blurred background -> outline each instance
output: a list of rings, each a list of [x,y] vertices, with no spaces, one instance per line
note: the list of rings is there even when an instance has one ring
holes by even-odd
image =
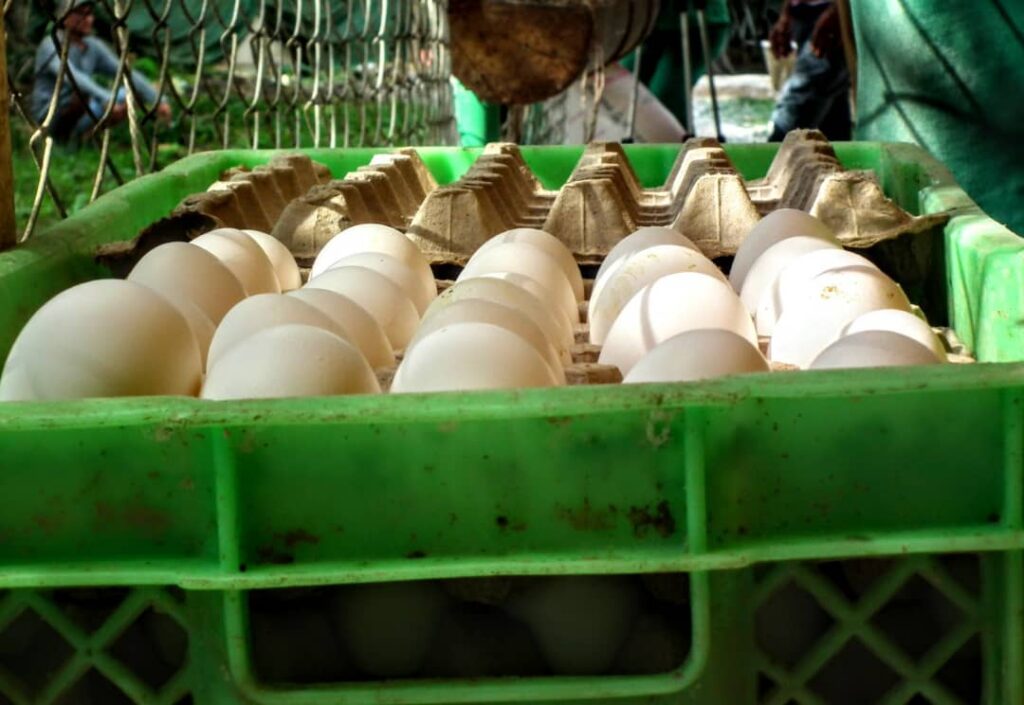
[[[832,140],[859,139],[918,142],[944,162],[983,209],[1019,232],[1024,226],[1015,204],[1024,196],[1023,100],[1004,92],[1024,77],[1024,6],[1002,0],[967,5],[929,0],[619,0],[542,2],[519,0],[45,0],[8,0],[4,7],[11,104],[16,212],[21,239],[87,204],[110,188],[196,151],[220,148],[360,147],[459,143],[471,147],[503,139],[524,144],[564,144],[591,141],[678,142],[695,135],[731,142],[775,141],[794,128],[819,128]],[[76,86],[75,51],[62,52],[65,18],[78,13],[92,15],[89,36],[109,49],[115,70],[86,77],[99,87],[91,93]],[[89,94],[85,113],[69,136],[59,130],[69,93]],[[40,61],[49,58],[54,70],[47,80]]]

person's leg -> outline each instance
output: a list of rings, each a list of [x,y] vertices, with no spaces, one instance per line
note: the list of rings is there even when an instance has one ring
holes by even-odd
[[[852,139],[852,121],[848,88],[840,94],[835,96],[831,107],[822,119],[818,128],[830,141],[844,141]]]
[[[66,105],[58,112],[52,124],[51,131],[55,139],[59,142],[67,142],[74,133],[81,118],[86,112],[86,104],[77,94],[73,94],[67,101]]]
[[[88,103],[89,109],[82,114],[70,135],[75,138],[80,138],[95,129],[107,106],[97,98],[91,98]],[[124,109],[126,104],[125,89],[121,88],[117,92],[115,100],[115,109],[108,119],[106,126],[113,126],[121,123],[127,118]]]
[[[799,52],[793,73],[784,85],[772,115],[773,129],[768,141],[780,141],[789,130],[819,128],[837,101],[846,102],[849,88],[849,75],[842,57],[819,57],[814,54],[809,43],[805,43]],[[849,126],[845,132],[849,135]]]

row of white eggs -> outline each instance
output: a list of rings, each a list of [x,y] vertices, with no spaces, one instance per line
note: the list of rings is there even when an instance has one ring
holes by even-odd
[[[407,345],[418,325],[420,316],[436,295],[436,286],[429,265],[413,242],[393,228],[370,224],[355,226],[329,241],[314,263],[308,284],[284,295],[268,295],[250,298],[229,310],[213,338],[202,397],[212,399],[230,399],[377,393],[381,391],[375,370],[393,366],[396,352]]]
[[[314,262],[308,284],[289,295],[307,300],[316,292],[329,292],[362,306],[382,329],[372,345],[358,345],[370,367],[340,353],[338,340],[328,341],[332,334],[355,343],[349,322],[343,320],[338,331],[280,296],[255,297],[231,309],[214,335],[203,397],[221,399],[379,392],[379,385],[370,370],[392,365],[395,351],[405,351],[391,385],[392,393],[563,385],[584,288],[581,274],[569,250],[553,236],[538,230],[516,229],[497,235],[480,248],[464,269],[457,282],[440,297],[428,263],[410,239],[394,229],[376,224],[351,227],[327,243]],[[322,311],[337,316],[340,307],[323,302]]]
[[[589,306],[591,342],[602,346],[599,362],[619,367],[625,382],[689,381],[739,373],[769,371],[771,363],[814,369],[932,364],[946,360],[942,345],[924,320],[911,313],[911,305],[898,285],[866,258],[842,249],[835,237],[820,221],[801,211],[781,209],[763,218],[744,240],[735,257],[729,279],[682,234],[667,228],[644,228],[624,238],[612,249],[597,273]],[[759,350],[759,335],[770,339],[767,358]]]
[[[438,299],[429,263],[407,237],[387,226],[362,224],[329,241],[313,265],[310,282],[304,288],[293,257],[277,239],[254,231],[218,230],[186,243],[163,244],[143,257],[125,281],[105,280],[80,285],[54,298],[35,315],[17,340],[0,379],[0,399],[40,399],[148,394],[195,394],[206,371],[201,396],[215,399],[379,392],[374,370],[394,364],[394,350],[406,350],[391,387],[394,392],[563,385],[584,292],[581,273],[570,251],[553,236],[535,229],[515,229],[492,238],[475,253],[454,285]],[[769,359],[799,367],[821,368],[938,362],[944,355],[928,324],[913,315],[902,291],[865,258],[842,249],[821,222],[799,211],[779,210],[764,218],[742,243],[728,279],[686,237],[668,228],[643,228],[617,243],[598,270],[588,308],[591,342],[602,346],[599,362],[619,367],[626,382],[683,381],[770,369],[758,346],[758,334],[770,336]]]
[[[423,321],[409,345],[392,382],[391,392],[412,392],[552,386],[566,384],[564,366],[571,362],[570,349],[574,340],[584,288],[581,272],[568,248],[556,238],[540,229],[518,228],[497,235],[478,248],[456,280],[425,312]]]
[[[169,243],[159,246],[143,257],[125,280],[97,280],[74,286],[51,299],[32,316],[15,341],[0,377],[0,400],[39,400],[147,395],[194,395],[199,391],[204,363],[216,327],[227,311],[247,296],[296,286],[300,281],[299,270],[286,247],[274,238],[254,231],[226,230],[202,235],[190,243]]]
[[[701,379],[739,372],[766,371],[769,367],[757,348],[757,337],[747,314],[721,271],[688,238],[669,228],[651,227],[641,229],[621,240],[609,253],[596,274],[588,311],[591,343],[602,346],[598,362],[618,367],[626,383]]]
[[[345,247],[333,246],[337,261],[348,269],[344,278],[330,271],[301,289],[300,270],[284,244],[261,232],[223,229],[207,233],[188,243],[169,243],[156,247],[141,258],[125,280],[98,280],[72,287],[50,300],[30,319],[17,338],[0,377],[0,400],[35,400],[148,395],[197,395],[213,398],[248,398],[350,393],[380,390],[372,367],[392,366],[395,354],[386,334],[400,336],[403,322],[411,331],[419,317],[416,309],[392,280],[372,269],[409,269],[389,255],[373,251],[373,242],[405,243],[425,272],[433,294],[433,277],[416,247],[397,231],[379,226],[354,227]],[[391,302],[411,308],[406,317],[378,318]]]
[[[296,262],[280,242],[262,233],[224,229],[202,235],[191,242],[162,244],[141,258],[126,280],[99,280],[70,288],[43,306],[19,334],[0,379],[0,400],[27,400],[144,395],[196,395],[212,399],[284,397],[380,392],[375,370],[393,366],[396,350],[407,350],[392,390],[464,389],[562,384],[583,290],[582,278],[569,252],[553,237],[539,231],[511,231],[492,240],[465,270],[460,282],[435,303],[437,288],[429,265],[413,242],[396,230],[378,224],[352,227],[323,247],[303,288]],[[554,296],[560,303],[553,311],[546,305]]]
[[[752,229],[738,250],[730,272],[730,280],[755,325],[756,334],[770,338],[768,356],[771,361],[803,369],[817,369],[937,364],[947,359],[942,344],[924,319],[917,316],[901,287],[864,256],[843,249],[833,233],[817,219],[799,210],[782,209],[769,214]]]

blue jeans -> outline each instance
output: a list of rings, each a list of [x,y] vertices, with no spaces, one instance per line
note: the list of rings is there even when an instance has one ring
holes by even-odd
[[[104,102],[92,96],[87,103],[88,109],[77,122],[71,133],[72,137],[78,137],[86,133],[97,125],[98,120],[102,117],[107,106]],[[115,104],[122,104],[126,102],[126,92],[123,86],[116,92]]]
[[[819,57],[813,53],[810,39],[814,24],[825,6],[805,17],[794,17],[793,33],[799,47],[793,73],[783,87],[772,115],[773,131],[768,141],[780,141],[788,131],[795,129],[819,129],[831,140],[850,140],[852,130],[849,101],[850,78],[841,49],[837,49],[830,55]]]

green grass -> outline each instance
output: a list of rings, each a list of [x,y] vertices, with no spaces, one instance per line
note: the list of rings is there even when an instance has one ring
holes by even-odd
[[[98,140],[87,140],[78,144],[54,144],[49,171],[49,180],[65,212],[70,215],[88,205],[95,178],[100,165],[100,144]],[[29,145],[31,134],[29,126],[19,120],[12,120],[12,140],[15,210],[19,233],[23,233],[31,213],[40,173]],[[109,159],[123,182],[137,177],[128,129],[125,124],[112,129]],[[185,156],[187,126],[180,117],[174,123],[161,129],[157,158],[157,169]],[[223,138],[212,118],[204,117],[197,122],[196,144],[201,149],[218,148],[222,143]],[[44,195],[34,232],[39,232],[62,218],[60,209],[48,191]],[[248,144],[249,137],[244,125],[243,109],[237,105],[232,105],[229,145],[240,146]],[[108,166],[104,171],[100,194],[105,193],[119,184]],[[197,112],[205,116],[213,113],[214,105],[197,105]],[[148,155],[144,154],[144,166],[148,166]],[[35,149],[42,155],[42,144]]]
[[[54,145],[49,174],[49,179],[66,213],[70,215],[87,206],[100,162],[100,148],[97,140],[74,145]],[[30,216],[40,174],[29,147],[31,132],[27,125],[16,119],[12,121],[12,138],[15,209],[19,232],[23,233]],[[156,164],[159,169],[187,155],[186,146],[190,127],[188,119],[179,114],[171,125],[160,127]],[[216,105],[205,97],[194,106],[197,116],[195,142],[197,150],[218,149],[224,145],[223,114],[215,119]],[[127,125],[119,125],[111,131],[110,159],[121,178],[126,182],[137,176]],[[230,126],[226,141],[230,147],[248,147],[252,145],[251,120],[246,118],[241,102],[231,101],[227,110]],[[61,219],[61,212],[50,194],[45,193],[34,232],[39,232]],[[273,120],[264,114],[260,134],[260,148],[275,147]],[[286,147],[296,144],[294,117],[289,115],[282,119],[281,144]],[[353,145],[358,139],[360,122],[365,113],[355,104],[347,108],[351,124]],[[365,108],[366,140],[371,141],[377,118],[377,106],[371,102]],[[105,171],[100,194],[117,186],[118,182],[108,167]],[[310,124],[302,127],[302,143],[311,147]],[[391,110],[386,106],[382,119],[382,130],[386,130]],[[397,119],[400,125],[408,106],[399,103]],[[144,134],[151,135],[152,127],[144,127]],[[143,154],[144,166],[148,167],[148,154]],[[325,123],[323,140],[327,140]]]
[[[99,164],[100,151],[98,147],[91,145],[75,148],[55,144],[52,154],[49,179],[68,215],[75,212],[87,205]],[[12,141],[13,153],[14,196],[16,216],[19,232],[23,232],[30,216],[39,178],[39,169],[29,149],[27,129],[15,129]],[[133,161],[130,150],[118,145],[112,145],[110,152],[111,160],[124,179],[130,179],[134,174]],[[60,211],[48,192],[44,197],[36,227],[36,232],[60,220]],[[103,183],[103,191],[108,190],[117,184],[108,170]]]

